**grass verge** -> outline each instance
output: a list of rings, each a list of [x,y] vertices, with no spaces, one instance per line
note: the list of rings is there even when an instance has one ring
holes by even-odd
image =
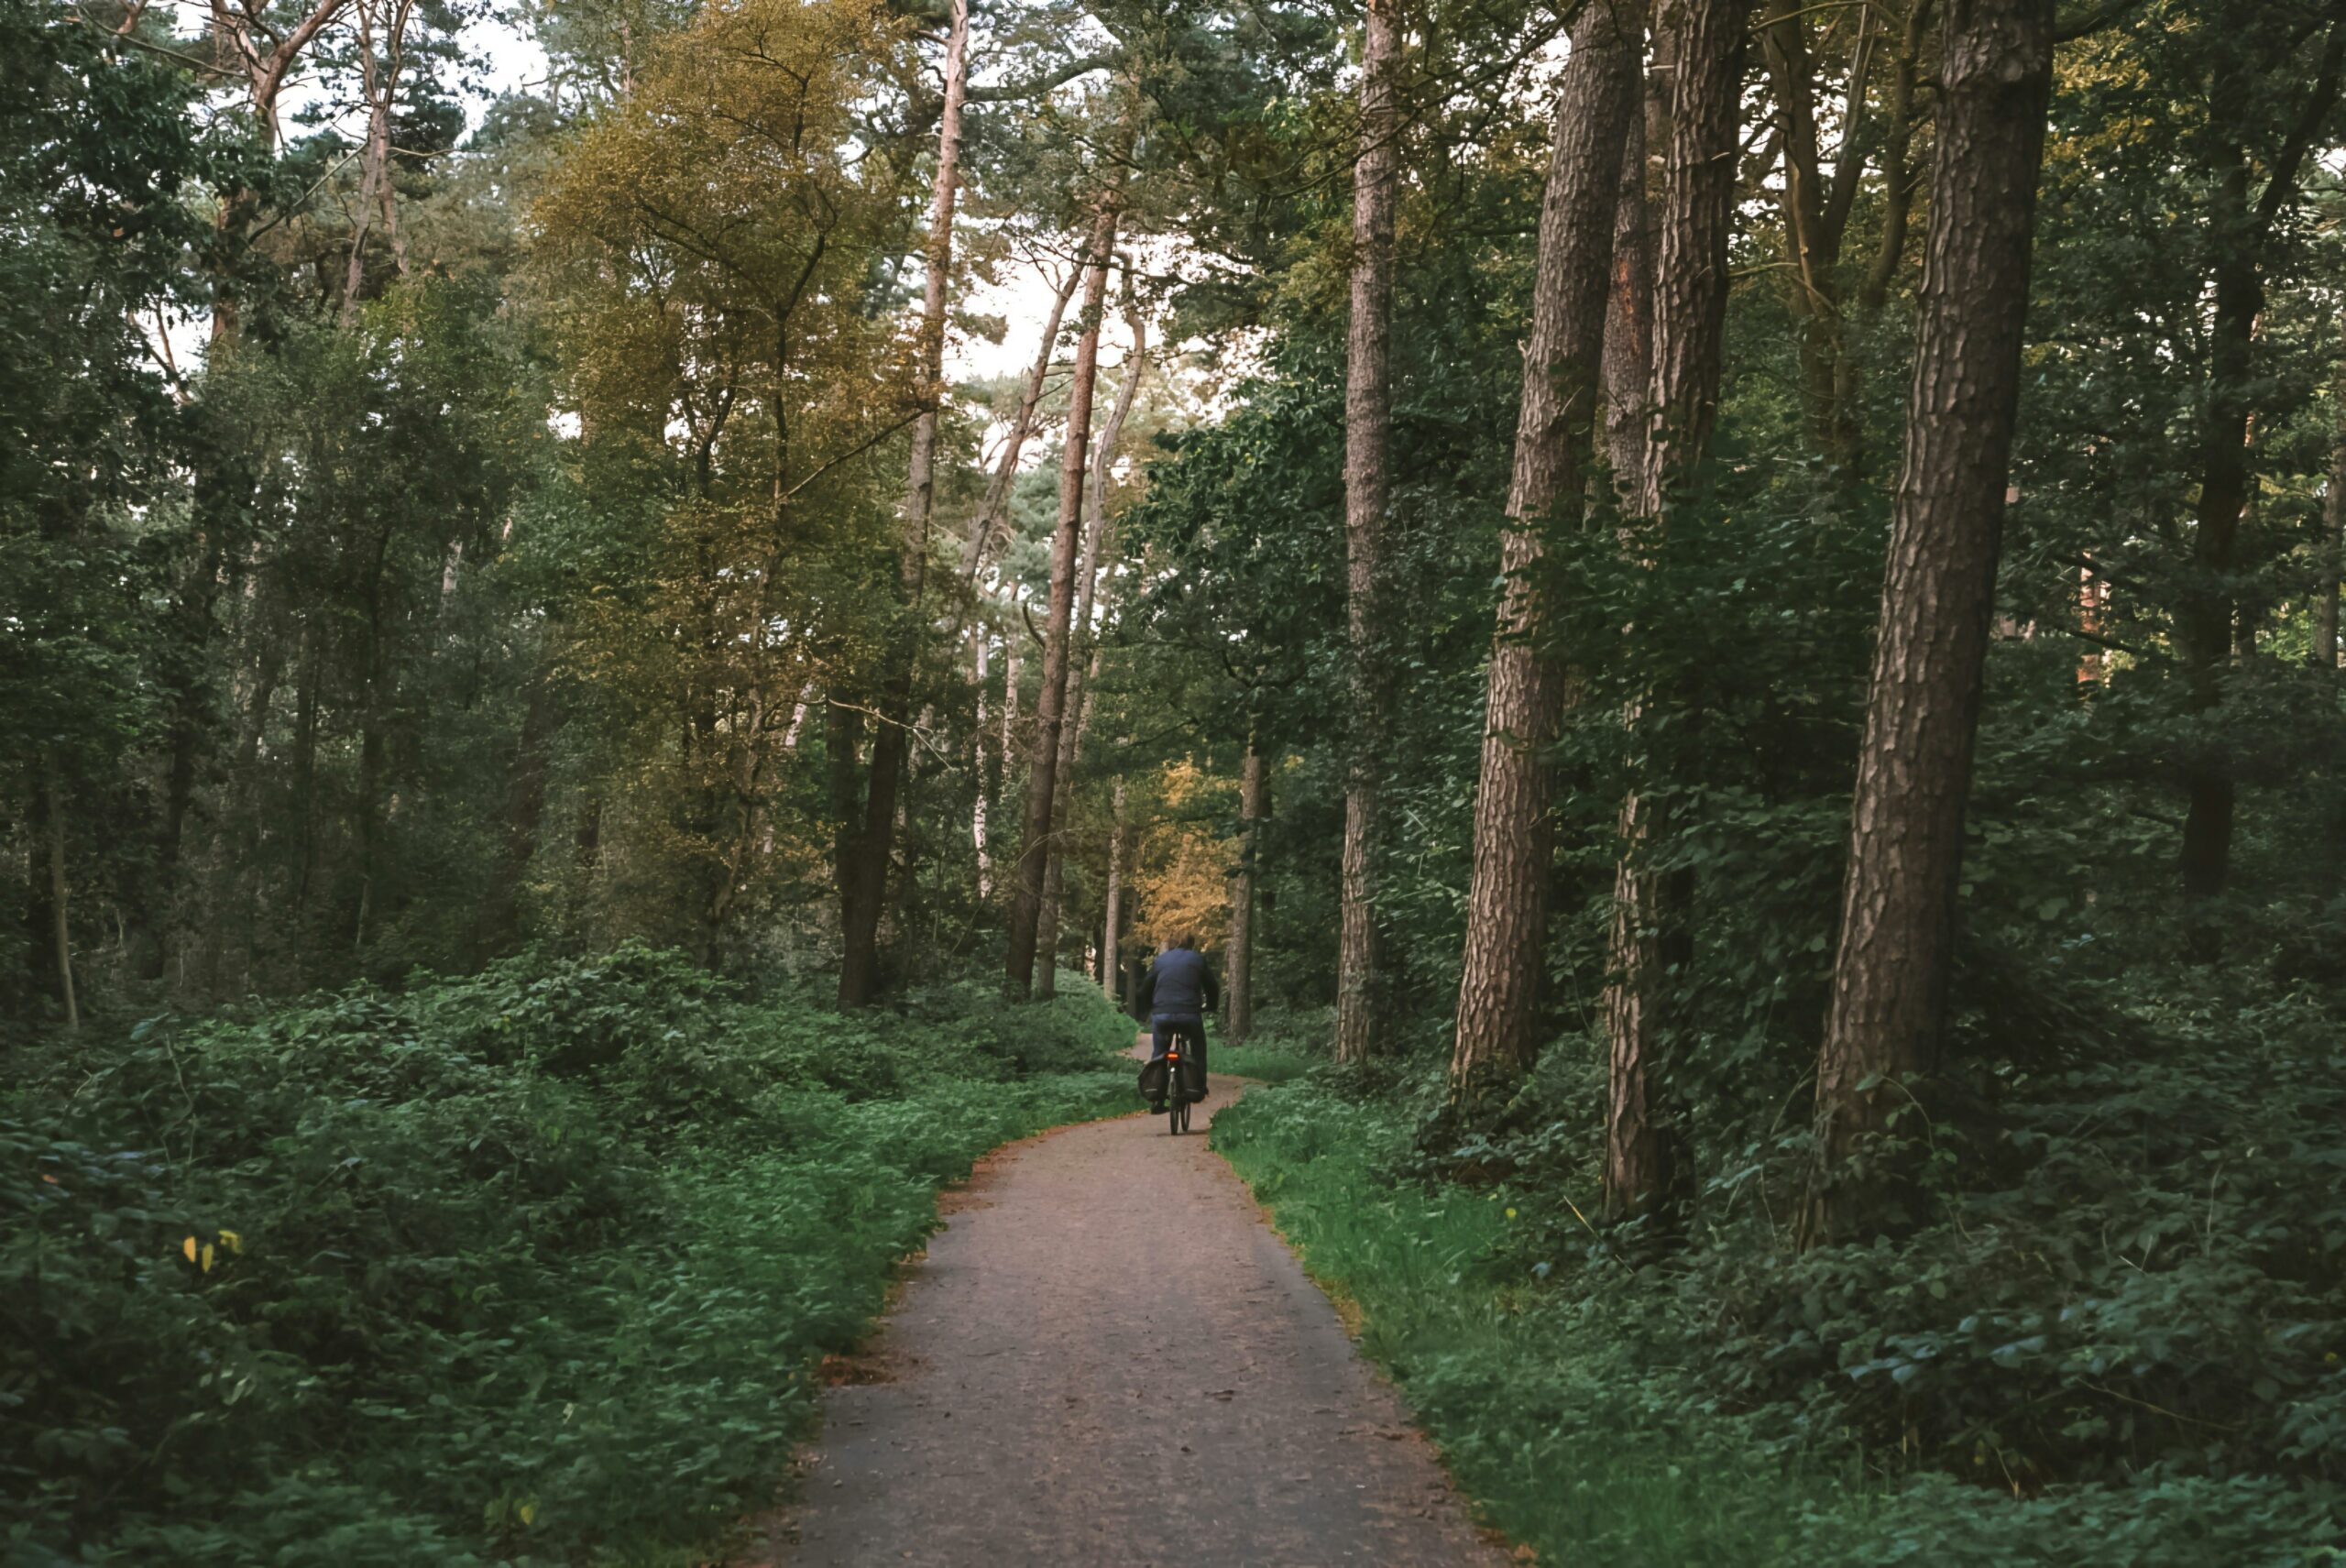
[[[1501,1201],[1455,1189],[1430,1189],[1392,1179],[1410,1136],[1405,1118],[1376,1102],[1351,1102],[1309,1082],[1254,1095],[1216,1117],[1212,1141],[1266,1206],[1313,1276],[1355,1306],[1361,1348],[1391,1376],[1488,1523],[1554,1563],[1722,1567],[1782,1562],[1803,1536],[1803,1516],[1844,1500],[1847,1483],[1727,1416],[1689,1425],[1638,1359],[1638,1334],[1584,1302],[1569,1310],[1506,1283],[1494,1269],[1511,1216]]]
[[[1408,1179],[1415,1120],[1393,1100],[1341,1093],[1326,1075],[1255,1092],[1215,1117],[1211,1140],[1266,1207],[1315,1277],[1347,1304],[1363,1350],[1389,1374],[1486,1520],[1549,1562],[1598,1568],[1749,1568],[1789,1563],[1809,1568],[2012,1568],[2015,1564],[2141,1568],[2302,1568],[2346,1562],[2337,1487],[2249,1475],[2215,1476],[2150,1467],[2120,1483],[2070,1483],[2029,1489],[1976,1484],[1887,1456],[1876,1465],[1799,1407],[1729,1409],[1688,1370],[1702,1339],[1672,1288],[1617,1266],[1558,1289],[1527,1266],[1508,1195]]]
[[[1232,1046],[1216,1041],[1210,1047],[1209,1065],[1212,1070],[1249,1079],[1266,1084],[1281,1084],[1301,1078],[1319,1063],[1313,1058],[1273,1047]]]

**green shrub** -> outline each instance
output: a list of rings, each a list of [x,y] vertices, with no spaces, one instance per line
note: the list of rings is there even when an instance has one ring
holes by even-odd
[[[1388,1370],[1464,1486],[1497,1527],[1555,1560],[1596,1564],[2021,1564],[2292,1565],[2339,1561],[2346,1497],[2334,1474],[2341,1411],[2331,1325],[2337,1299],[2275,1272],[2326,1250],[2332,1190],[2275,1198],[2264,1180],[2321,1128],[2270,1106],[2261,1135],[2237,1145],[2240,1192],[2195,1157],[2154,1182],[2143,1168],[2110,1166],[2066,1206],[2039,1169],[2034,1216],[1979,1211],[1902,1244],[1793,1256],[1755,1245],[1750,1228],[1705,1235],[1666,1267],[1629,1261],[1573,1213],[1595,1195],[1582,1135],[1542,1129],[1488,1144],[1501,1182],[1431,1179],[1417,1144],[1423,1109],[1409,1092],[1367,1092],[1328,1075],[1256,1092],[1216,1117],[1212,1135],[1319,1277],[1361,1308],[1362,1347]],[[2161,1212],[2160,1191],[2189,1182],[2202,1204],[2179,1263],[2121,1246],[2136,1266],[2093,1265],[2085,1241],[2130,1214],[2117,1190]],[[2111,1127],[2156,1159],[2243,1112],[2202,1083],[2189,1110],[2132,1073],[2142,1123]],[[2088,1077],[2075,1085],[2113,1117],[2126,1096]],[[2152,1412],[2153,1393],[2187,1402]],[[2041,1125],[2062,1120],[2048,1095]],[[2039,1304],[2066,1290],[2069,1310]]]
[[[1130,1036],[1083,996],[1018,1010],[966,991],[895,1013],[841,1017],[792,996],[753,1003],[673,956],[631,948],[582,962],[519,961],[393,993],[365,988],[240,1020],[155,1024],[57,1060],[0,1102],[0,1289],[11,1329],[0,1358],[0,1458],[10,1552],[29,1562],[356,1564],[644,1561],[716,1538],[773,1488],[815,1408],[817,1361],[850,1344],[881,1307],[892,1267],[934,1224],[933,1191],[992,1146],[1058,1122],[1128,1109],[1130,1075],[1108,1055]],[[955,1014],[978,1024],[981,1071],[939,1021]]]

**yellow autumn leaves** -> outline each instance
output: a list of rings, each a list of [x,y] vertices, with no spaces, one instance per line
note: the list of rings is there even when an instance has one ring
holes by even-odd
[[[186,1260],[207,1275],[214,1269],[220,1248],[233,1255],[242,1255],[242,1237],[236,1231],[224,1229],[216,1233],[215,1242],[200,1242],[195,1234],[191,1234],[185,1237],[181,1250]]]

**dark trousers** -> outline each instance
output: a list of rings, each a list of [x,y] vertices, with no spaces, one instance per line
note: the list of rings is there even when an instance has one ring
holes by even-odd
[[[1177,1036],[1185,1042],[1185,1050],[1193,1056],[1202,1068],[1207,1064],[1207,1043],[1201,1016],[1191,1014],[1158,1014],[1152,1017],[1152,1060],[1166,1057],[1170,1041]]]

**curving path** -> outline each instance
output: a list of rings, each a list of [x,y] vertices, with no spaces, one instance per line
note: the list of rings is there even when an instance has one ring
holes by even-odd
[[[959,1194],[873,1349],[827,1396],[825,1438],[804,1462],[802,1505],[765,1525],[753,1561],[798,1568],[911,1563],[943,1568],[1178,1563],[1188,1568],[1310,1568],[1321,1564],[1497,1564],[1507,1558],[1481,1538],[1394,1396],[1357,1357],[1335,1314],[1201,1134],[1211,1108],[1232,1102],[1244,1082],[1216,1075],[1191,1135],[1169,1137],[1163,1118],[1140,1116],[1068,1128],[992,1156]]]

